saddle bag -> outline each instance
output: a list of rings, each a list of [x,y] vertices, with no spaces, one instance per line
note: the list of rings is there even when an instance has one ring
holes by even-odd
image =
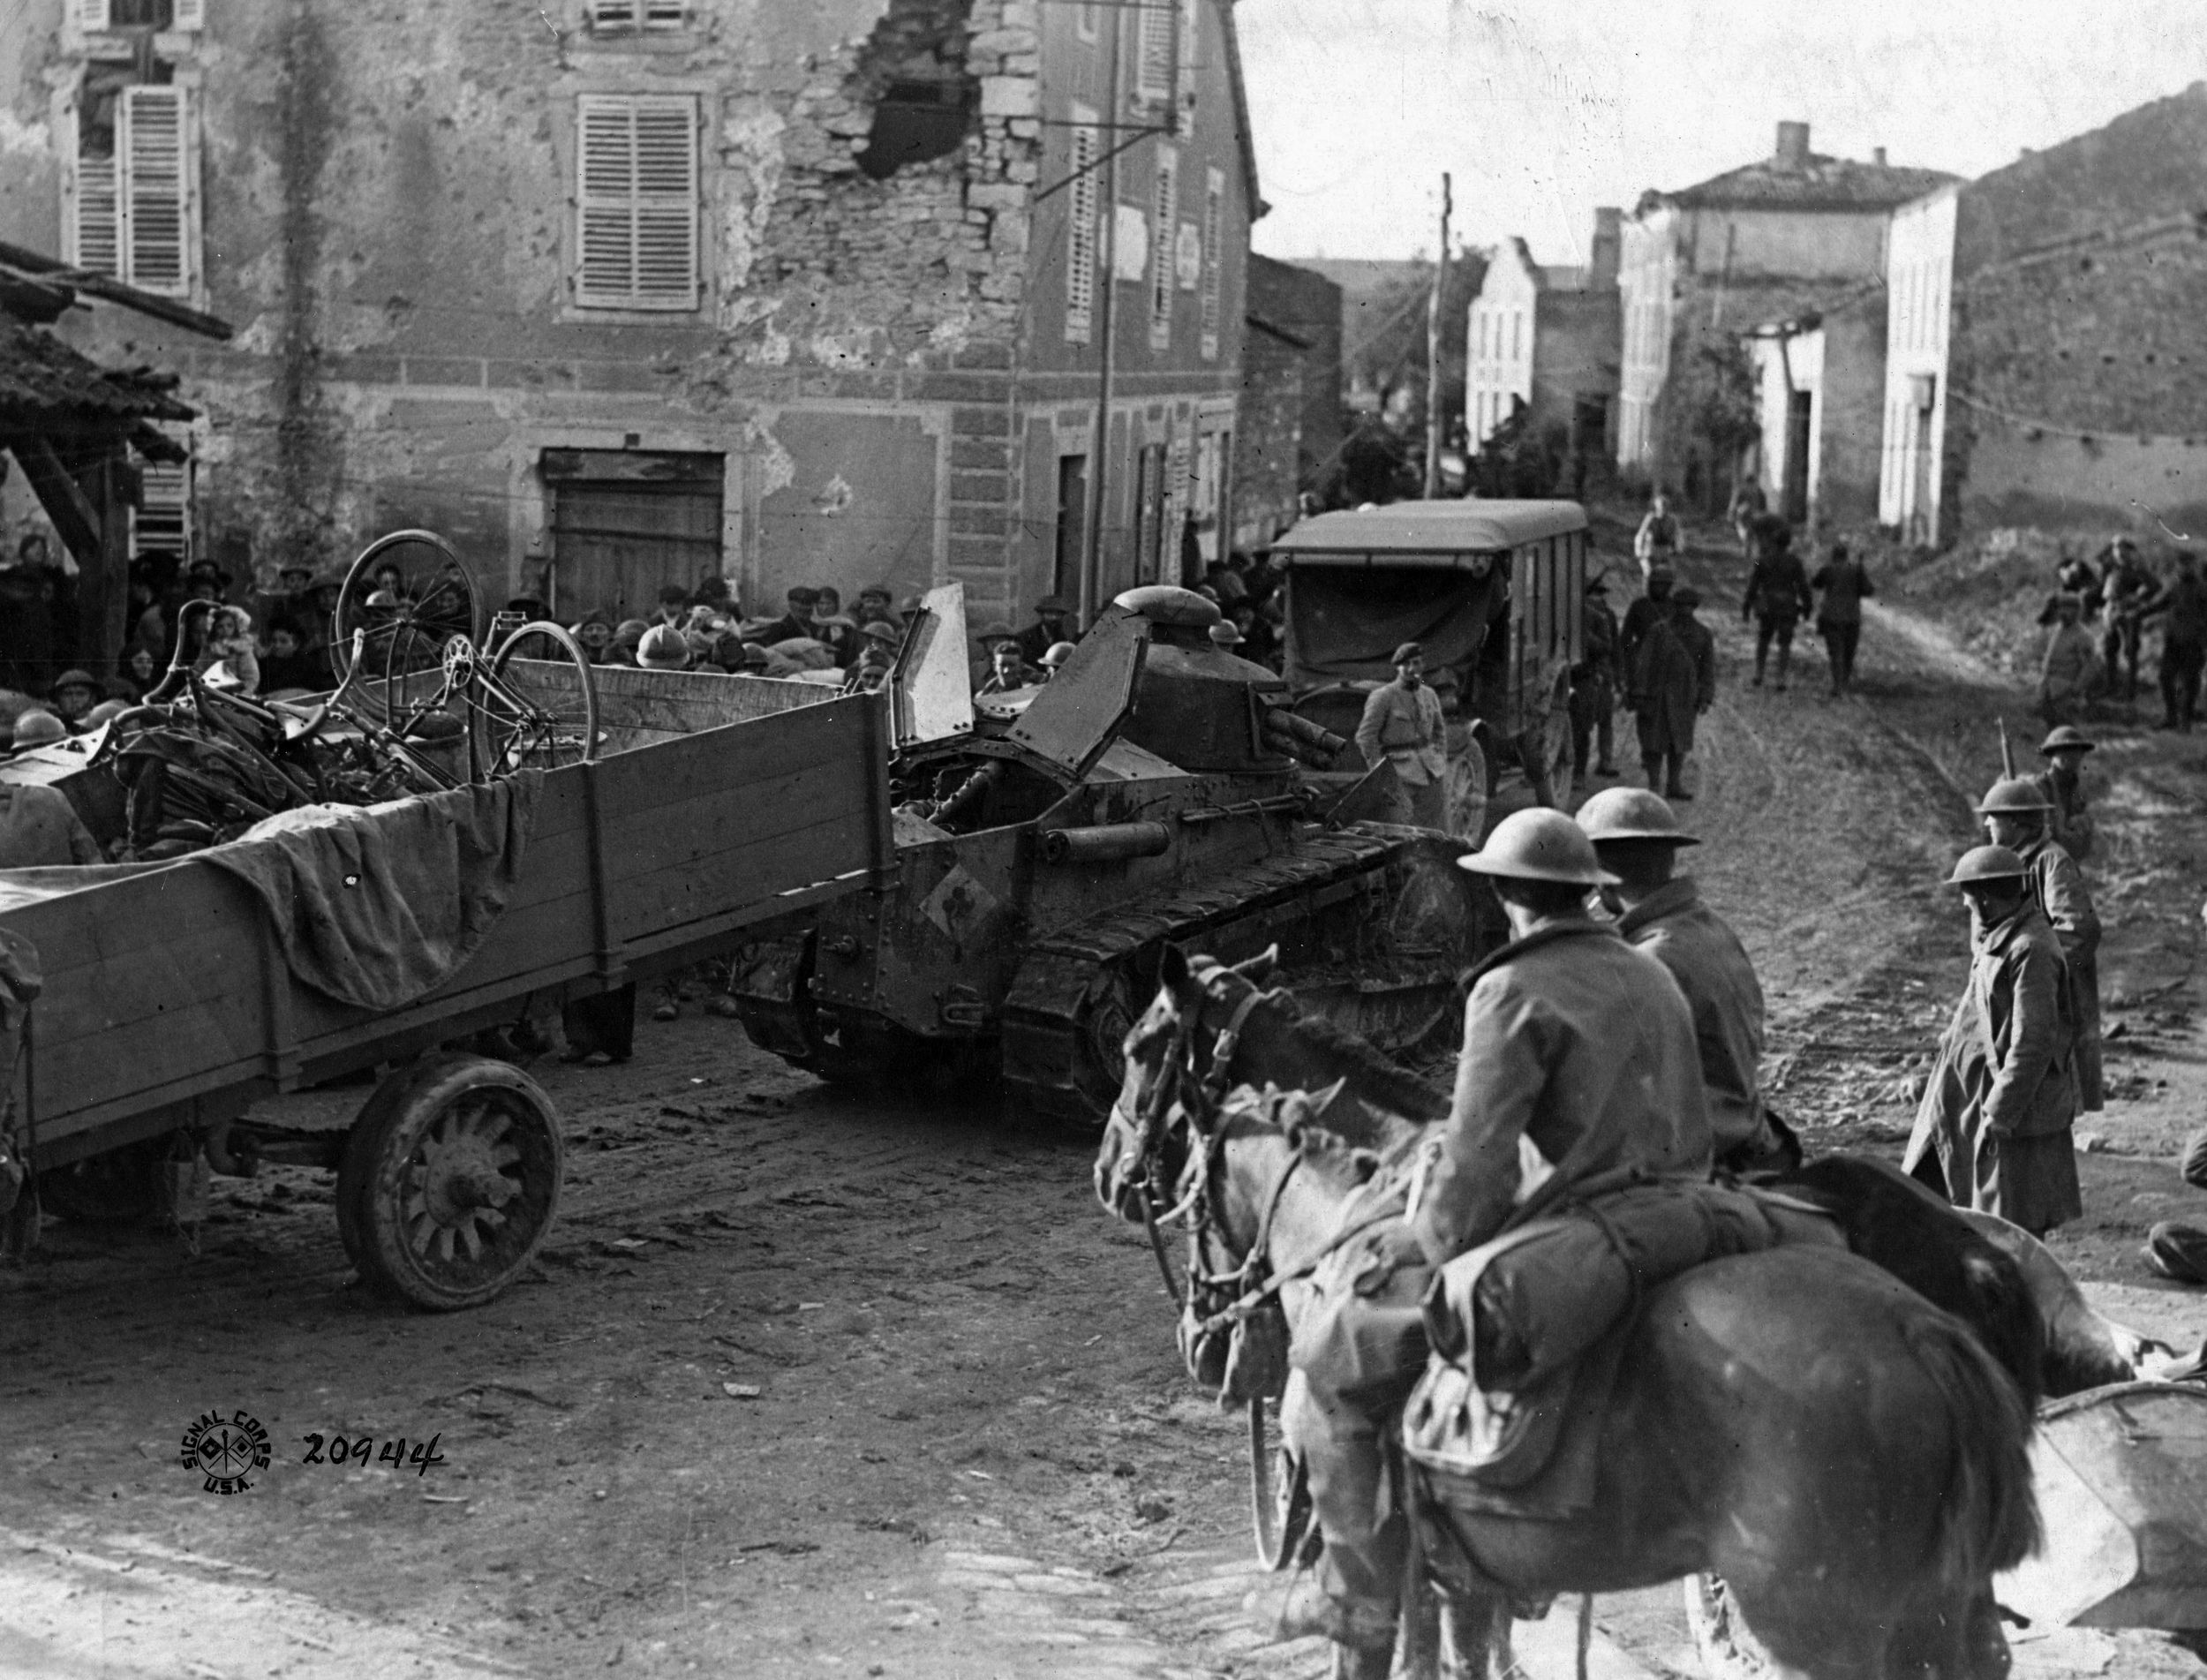
[[[1289,1327],[1277,1299],[1269,1300],[1224,1326],[1205,1329],[1206,1319],[1226,1302],[1206,1303],[1200,1292],[1185,1306],[1175,1335],[1187,1370],[1200,1386],[1216,1391],[1221,1406],[1240,1405],[1255,1397],[1277,1399],[1284,1393],[1289,1366]]]

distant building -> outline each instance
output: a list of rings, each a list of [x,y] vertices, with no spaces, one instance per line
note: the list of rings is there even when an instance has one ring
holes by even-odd
[[[1705,413],[1739,400],[1740,455],[1751,447],[1755,420],[1747,367],[1737,364],[1737,335],[1763,322],[1798,316],[1885,272],[1890,211],[1954,178],[1938,170],[1889,166],[1880,150],[1869,163],[1812,153],[1806,123],[1785,122],[1772,155],[1679,192],[1649,192],[1623,225],[1619,278],[1623,327],[1617,456],[1620,468],[1642,473],[1706,505],[1721,504],[1744,462],[1710,440]]]
[[[1343,433],[1341,387],[1342,290],[1338,285],[1312,269],[1250,254],[1241,400],[1234,447],[1232,499],[1235,546],[1253,546],[1266,542],[1296,518],[1299,491],[1321,492],[1327,476],[1336,470]]]
[[[1342,293],[1341,351],[1344,406],[1358,412],[1378,412],[1393,394],[1425,379],[1425,317],[1420,304],[1430,294],[1434,267],[1427,260],[1300,259],[1298,265],[1332,281]]]
[[[1511,237],[1494,254],[1468,316],[1465,418],[1468,437],[1474,449],[1522,404],[1528,426],[1537,432],[1559,424],[1568,428],[1570,449],[1586,458],[1606,457],[1615,449],[1614,413],[1618,386],[1621,326],[1618,283],[1620,210],[1598,207],[1589,263],[1582,267],[1537,264],[1521,238]]]
[[[1749,470],[1759,479],[1773,509],[1796,524],[1819,528],[1873,524],[1878,512],[1887,343],[1887,299],[1883,285],[1872,282],[1834,301],[1819,313],[1761,324],[1747,340],[1755,371],[1760,444]]]
[[[2188,531],[2207,521],[2207,358],[2201,335],[2207,296],[2207,83],[2195,83],[2179,94],[2142,107],[2095,131],[1911,203],[1894,215],[1887,274],[1890,299],[1883,402],[1879,519],[1915,542],[1942,546],[1965,527],[2025,524],[2110,530],[2130,524]]]

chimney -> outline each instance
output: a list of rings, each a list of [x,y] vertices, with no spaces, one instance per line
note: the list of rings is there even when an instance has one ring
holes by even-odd
[[[1881,145],[1873,148],[1872,158],[1873,164],[1877,167],[1883,168],[1887,166],[1887,148]]]
[[[1594,229],[1590,252],[1588,285],[1593,290],[1613,290],[1618,285],[1621,239],[1621,208],[1615,207],[1597,207],[1594,215]]]
[[[1809,147],[1809,124],[1802,122],[1780,122],[1777,126],[1776,147],[1773,160],[1774,168],[1784,172],[1796,172],[1805,168]]]

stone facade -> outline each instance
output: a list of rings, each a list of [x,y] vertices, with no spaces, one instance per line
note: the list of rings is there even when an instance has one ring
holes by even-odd
[[[2207,314],[2207,227],[2198,185],[2207,164],[2207,82],[1912,207],[1896,217],[1892,267],[1894,370],[1887,378],[1881,517],[1915,541],[1941,546],[1966,529],[2020,524],[2089,529],[2192,529],[2207,516],[2207,364],[2197,326]]]
[[[1506,239],[1490,261],[1467,320],[1466,433],[1476,448],[1522,403],[1533,432],[1563,427],[1571,450],[1592,459],[1614,454],[1622,333],[1619,286],[1620,212],[1613,207],[1597,208],[1589,263],[1584,266],[1538,265],[1521,238]]]
[[[1761,441],[1754,467],[1772,508],[1814,532],[1872,524],[1877,520],[1887,313],[1883,289],[1864,289],[1823,313],[1820,325],[1805,332],[1787,333],[1784,323],[1771,323],[1749,341],[1756,374]]]
[[[1101,348],[1067,332],[1068,256],[1095,264],[1111,192],[1147,248],[1088,287],[1119,305],[1100,577],[1132,575],[1137,452],[1161,440],[1188,471],[1159,489],[1156,520],[1226,516],[1224,468],[1191,494],[1195,461],[1226,450],[1239,370],[1246,229],[1255,207],[1229,13],[1215,0],[1161,12],[995,0],[558,0],[542,13],[477,0],[206,0],[203,29],[80,29],[85,0],[32,0],[20,72],[0,69],[11,170],[0,173],[0,237],[75,256],[117,83],[148,63],[184,95],[188,253],[181,294],[239,328],[222,346],[111,313],[73,333],[96,354],[177,366],[200,410],[191,520],[196,546],[264,576],[284,558],[340,565],[380,531],[419,524],[450,535],[492,587],[552,596],[561,612],[629,612],[649,571],[725,574],[754,606],[802,581],[910,591],[959,578],[976,618],[1013,617],[1053,587],[1086,519],[1061,516],[1058,449],[1094,432]],[[615,485],[679,459],[718,526],[614,572],[565,507],[550,460]],[[1076,110],[1150,132],[1075,189]],[[1120,112],[1104,84],[1112,28],[1125,34],[1128,69]],[[1195,184],[1173,207],[1156,197],[1161,170]],[[1151,305],[1165,264],[1164,330]]]
[[[1312,270],[1252,253],[1249,272],[1242,396],[1234,458],[1235,543],[1245,547],[1264,544],[1297,517],[1299,492],[1321,493],[1336,467],[1342,439],[1342,290],[1337,284]]]

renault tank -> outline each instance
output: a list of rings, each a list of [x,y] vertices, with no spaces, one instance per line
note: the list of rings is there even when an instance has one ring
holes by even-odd
[[[1121,594],[1045,684],[968,700],[961,606],[946,589],[909,635],[893,687],[895,881],[770,927],[740,954],[734,985],[742,1022],[758,1044],[832,1081],[873,1081],[898,1089],[994,1074],[1019,1111],[1078,1128],[1100,1124],[1121,1082],[1123,1037],[1155,990],[1158,961],[1169,945],[1231,961],[1277,945],[1282,977],[1303,1005],[1399,1055],[1447,1054],[1457,1035],[1456,977],[1495,936],[1498,920],[1473,878],[1453,866],[1466,843],[1420,829],[1341,819],[1339,791],[1322,795],[1305,776],[1348,744],[1292,711],[1282,679],[1214,639],[1219,608],[1195,592],[1160,584]]]

